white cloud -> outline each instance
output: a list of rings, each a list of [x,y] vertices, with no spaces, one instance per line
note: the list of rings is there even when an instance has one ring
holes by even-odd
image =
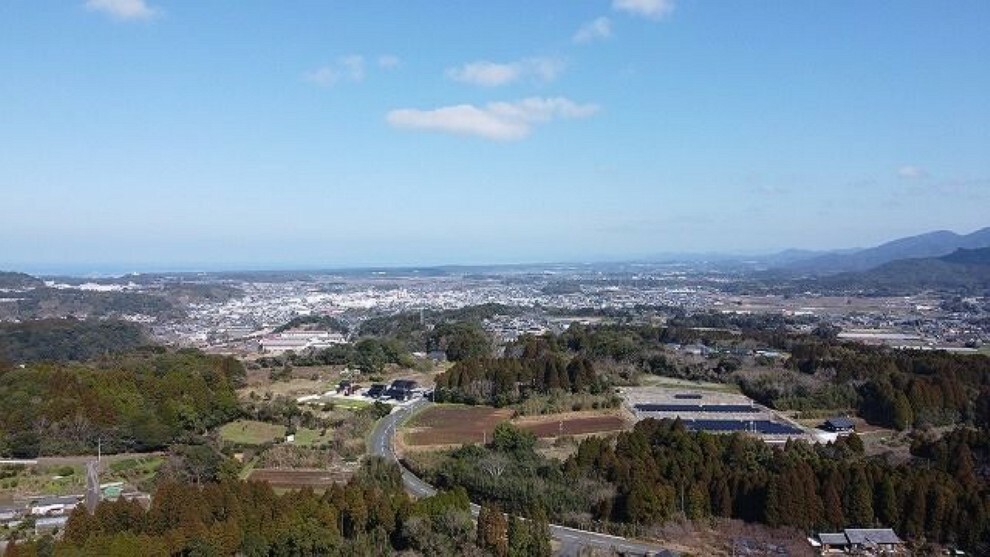
[[[898,168],[897,172],[898,176],[905,179],[914,180],[927,178],[929,174],[924,168],[912,165],[905,165]]]
[[[361,55],[351,55],[342,58],[337,62],[343,71],[345,76],[351,81],[360,82],[365,78],[364,59]]]
[[[365,76],[365,62],[363,56],[357,55],[349,55],[338,59],[334,64],[323,66],[305,74],[304,79],[309,82],[325,87],[333,86],[341,81],[360,82],[364,80]]]
[[[578,43],[586,43],[609,38],[612,34],[611,22],[609,18],[605,17],[600,17],[581,26],[572,38],[573,42]]]
[[[520,68],[514,64],[500,64],[484,61],[480,61],[467,64],[459,68],[451,68],[446,71],[446,75],[451,79],[462,82],[491,87],[507,84],[518,79],[520,75]]]
[[[674,11],[675,5],[675,0],[612,0],[612,9],[652,19],[661,19],[669,15]]]
[[[385,69],[391,69],[399,66],[401,61],[397,56],[393,55],[381,55],[378,59],[378,66]]]
[[[481,107],[469,104],[454,105],[431,110],[401,109],[390,111],[386,118],[390,125],[399,128],[433,131],[465,135],[473,135],[489,139],[503,141],[519,140],[529,135],[534,125],[555,120],[585,118],[594,114],[600,109],[594,104],[578,104],[564,97],[548,98],[533,97],[514,102],[500,102],[490,103]]]
[[[102,12],[116,19],[123,20],[148,20],[153,18],[160,14],[159,10],[150,6],[143,0],[86,0],[85,7],[90,10]]]
[[[544,82],[554,81],[564,70],[566,66],[565,62],[559,58],[541,57],[535,57],[508,63],[496,63],[488,61],[480,61],[469,63],[457,68],[448,68],[445,73],[447,77],[455,81],[488,87],[494,87],[509,84],[525,77],[529,77]]]

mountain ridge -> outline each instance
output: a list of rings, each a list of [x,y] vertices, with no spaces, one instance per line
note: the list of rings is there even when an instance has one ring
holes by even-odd
[[[844,272],[865,271],[898,260],[929,258],[938,258],[950,254],[960,249],[974,249],[990,247],[990,227],[986,227],[970,233],[961,235],[947,230],[938,230],[917,235],[895,239],[876,246],[849,253],[831,253],[784,264],[781,269],[814,274],[831,274]]]

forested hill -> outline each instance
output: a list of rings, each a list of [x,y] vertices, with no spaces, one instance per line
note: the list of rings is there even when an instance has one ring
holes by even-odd
[[[880,295],[894,295],[914,293],[925,290],[957,291],[962,293],[981,294],[990,290],[990,248],[960,249],[948,255],[935,258],[906,259],[890,262],[868,271],[845,273],[822,278],[812,283],[820,289],[824,287],[831,290],[860,291]]]
[[[71,454],[94,454],[101,439],[103,452],[141,451],[160,449],[180,439],[201,433],[237,417],[240,411],[235,388],[244,382],[244,367],[234,358],[209,355],[190,349],[175,351],[152,347],[84,363],[57,364],[39,363],[0,370],[0,456],[22,458]]]
[[[43,281],[37,278],[27,274],[16,272],[10,272],[0,271],[0,289],[20,290],[24,289],[40,287],[44,285]]]
[[[133,323],[115,320],[99,321],[91,320],[83,321],[72,319],[47,319],[21,323],[0,323],[0,362],[18,364],[42,361],[84,361],[105,355],[129,351],[149,342],[141,327]]]

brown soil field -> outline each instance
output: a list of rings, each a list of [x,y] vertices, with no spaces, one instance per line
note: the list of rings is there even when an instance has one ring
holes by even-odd
[[[440,406],[428,409],[414,418],[407,427],[403,444],[411,447],[420,446],[451,446],[467,443],[480,443],[491,437],[496,425],[511,418],[512,410],[486,407],[452,406]],[[572,412],[564,414],[523,418],[513,422],[516,426],[532,432],[538,437],[544,438],[565,435],[580,435],[624,430],[628,427],[628,421],[615,413]]]
[[[310,487],[319,489],[329,487],[335,483],[346,483],[353,473],[343,470],[311,470],[263,469],[255,469],[251,473],[248,479],[267,482],[276,488],[297,488]]]
[[[541,423],[522,423],[516,424],[521,428],[532,432],[538,437],[544,438],[549,437],[557,437],[563,435],[579,435],[593,433],[598,433],[624,430],[627,426],[627,422],[618,416],[589,416],[587,417],[566,417],[556,420],[545,421]]]
[[[466,443],[479,443],[486,439],[490,439],[496,425],[511,418],[513,410],[484,407],[456,406],[437,406],[429,409],[419,414],[410,422],[408,431],[405,437],[405,442],[410,445],[454,445]]]

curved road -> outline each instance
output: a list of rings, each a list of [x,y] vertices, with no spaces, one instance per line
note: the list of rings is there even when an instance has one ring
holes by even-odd
[[[610,550],[626,555],[643,555],[672,556],[676,554],[655,545],[610,535],[587,531],[551,524],[550,527],[551,535],[562,543],[562,555],[574,555],[582,548],[586,547]],[[384,457],[399,462],[392,446],[392,440],[398,427],[413,413],[431,404],[426,399],[418,399],[413,402],[396,408],[391,414],[379,420],[368,440],[370,454]],[[399,463],[406,489],[417,498],[426,497],[437,493],[433,487],[419,478]],[[480,509],[479,505],[471,504],[472,514],[477,515]]]

